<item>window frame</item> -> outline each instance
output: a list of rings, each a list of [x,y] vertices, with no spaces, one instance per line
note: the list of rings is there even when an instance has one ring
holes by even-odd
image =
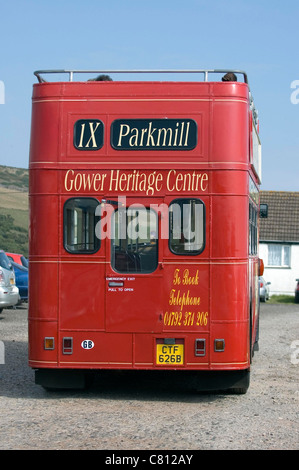
[[[170,252],[178,256],[197,256],[201,254],[205,250],[206,242],[206,209],[205,204],[200,198],[194,197],[187,197],[185,198],[181,197],[173,200],[169,203],[169,234],[168,245]],[[174,250],[171,244],[173,230],[170,213],[171,214],[170,209],[172,205],[178,202],[182,202],[183,200],[185,204],[188,201],[197,201],[201,205],[203,209],[202,220],[202,247],[198,250],[192,250],[182,252],[178,252]],[[181,227],[182,229],[182,224]]]
[[[249,201],[249,255],[257,255],[258,253],[258,242],[259,244],[258,237],[258,209],[255,204],[251,201]]]
[[[64,202],[63,211],[63,246],[66,251],[71,254],[78,255],[86,255],[93,254],[99,251],[101,247],[101,239],[96,236],[96,225],[101,219],[100,215],[96,215],[96,209],[100,204],[99,200],[93,197],[76,196],[78,197],[72,197],[68,199]],[[74,250],[70,249],[71,245],[67,242],[68,232],[67,212],[68,208],[67,205],[76,200],[80,200],[86,202],[90,200],[95,202],[94,213],[93,233],[94,249],[90,250],[82,249],[78,250]],[[75,205],[72,210],[74,211]],[[86,241],[83,243],[86,245]]]
[[[267,268],[287,269],[291,269],[291,244],[283,243],[268,243],[267,246]],[[269,264],[269,247],[271,246],[280,247],[281,264]],[[283,263],[285,259],[284,249],[288,247],[288,264],[283,264]]]
[[[143,274],[141,275],[154,273],[158,269],[159,263],[159,217],[157,211],[150,207],[143,206],[139,208],[137,205],[133,207],[129,206],[124,208],[120,208],[115,209],[112,215],[111,220],[111,247],[110,260],[111,268],[116,272],[120,274]],[[141,249],[136,252],[133,250],[126,250],[123,252],[126,257],[125,262],[127,262],[129,267],[129,261],[134,262],[135,266],[138,266],[138,261],[140,264],[140,269],[129,269],[125,270],[119,269],[116,265],[116,259],[115,255],[117,251],[116,249],[115,238],[116,216],[120,210],[126,210],[126,237],[127,245],[129,245],[128,228],[128,224],[132,222],[128,220],[128,210],[133,210],[146,211],[150,213],[154,214],[155,220],[155,225],[156,237],[154,238],[155,242],[153,246],[155,249],[153,255],[155,264],[153,269],[142,269],[142,264],[140,259],[138,260],[143,253]],[[151,243],[151,236],[146,243]],[[132,247],[135,244],[131,243]],[[137,245],[138,248],[138,242]]]

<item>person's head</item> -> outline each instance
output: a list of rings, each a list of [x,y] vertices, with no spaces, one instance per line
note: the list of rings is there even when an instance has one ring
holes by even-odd
[[[237,81],[237,79],[236,75],[232,72],[230,72],[226,73],[222,78],[222,81]]]
[[[108,75],[100,75],[93,80],[97,81],[112,81],[111,77]]]
[[[110,75],[98,75],[98,77],[94,78],[89,78],[88,82],[111,82],[113,81],[111,77],[108,76]]]

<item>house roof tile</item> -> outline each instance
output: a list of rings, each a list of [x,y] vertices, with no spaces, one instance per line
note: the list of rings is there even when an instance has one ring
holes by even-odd
[[[299,242],[299,192],[261,191],[260,194],[260,202],[264,204],[268,204],[268,218],[260,218],[260,241]]]

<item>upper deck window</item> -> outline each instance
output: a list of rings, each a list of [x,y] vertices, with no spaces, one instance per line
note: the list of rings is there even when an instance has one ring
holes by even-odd
[[[205,244],[205,207],[202,201],[198,199],[187,199],[177,199],[172,202],[169,207],[170,226],[169,235],[169,247],[172,252],[179,255],[195,255],[199,254],[204,250]]]

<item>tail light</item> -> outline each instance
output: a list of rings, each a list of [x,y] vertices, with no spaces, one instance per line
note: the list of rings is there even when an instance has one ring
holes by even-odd
[[[206,340],[204,339],[196,339],[195,342],[195,356],[205,356],[206,352]]]
[[[64,337],[63,340],[63,354],[72,354],[73,352],[73,338],[71,337]]]
[[[55,344],[54,337],[45,337],[44,340],[44,349],[47,350],[54,350],[55,346]]]
[[[214,348],[215,352],[223,352],[225,348],[225,343],[224,339],[215,339],[214,344]]]

